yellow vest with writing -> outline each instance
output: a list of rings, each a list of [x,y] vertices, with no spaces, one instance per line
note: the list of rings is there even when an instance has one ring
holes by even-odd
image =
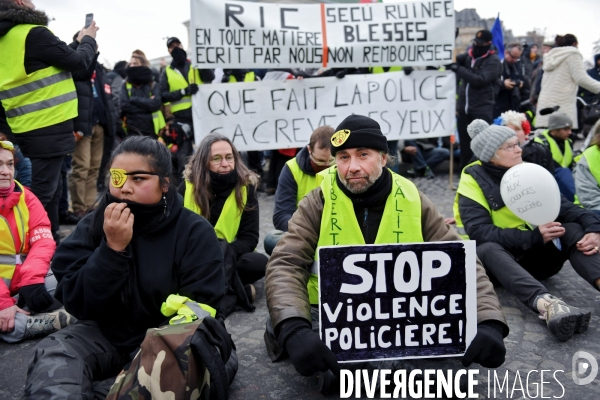
[[[342,191],[338,186],[336,181],[337,167],[333,166],[320,173],[324,178],[320,186],[323,192],[324,204],[319,237],[314,257],[315,262],[313,266],[307,287],[310,304],[319,304],[318,273],[317,264],[319,248],[323,246],[352,245],[366,244],[356,217],[352,201]],[[385,244],[423,242],[421,214],[421,204],[419,192],[414,184],[401,176],[390,171],[392,182],[392,189],[387,199],[374,244]]]
[[[6,35],[0,37],[0,101],[6,113],[6,120],[13,133],[18,134],[58,124],[75,118],[78,114],[78,106],[77,95],[71,73],[52,66],[47,67],[29,74],[25,70],[24,64],[26,39],[30,30],[40,25],[19,24],[10,29]]]
[[[19,201],[13,209],[15,221],[19,236],[19,240],[21,244],[18,250],[15,246],[15,238],[8,222],[4,217],[0,216],[0,277],[9,288],[17,264],[23,263],[21,258],[29,251],[27,242],[29,235],[29,211],[26,204],[26,197],[25,190],[19,182],[15,181],[15,184],[20,188],[21,193]]]

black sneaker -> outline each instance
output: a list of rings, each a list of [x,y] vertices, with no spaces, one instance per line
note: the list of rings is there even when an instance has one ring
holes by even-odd
[[[429,167],[426,167],[421,175],[427,179],[434,179],[435,177],[435,175]]]

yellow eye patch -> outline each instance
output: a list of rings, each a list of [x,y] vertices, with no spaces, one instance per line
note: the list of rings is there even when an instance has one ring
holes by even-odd
[[[112,168],[110,169],[111,181],[112,185],[116,188],[121,188],[125,183],[127,179],[127,174],[126,170],[120,169]]]

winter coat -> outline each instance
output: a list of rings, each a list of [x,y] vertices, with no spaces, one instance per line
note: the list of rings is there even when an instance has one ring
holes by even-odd
[[[282,238],[274,250],[267,267],[265,286],[268,307],[273,326],[277,328],[285,320],[299,317],[311,321],[311,306],[308,299],[307,284],[319,236],[324,203],[322,191],[319,186],[307,195],[299,204],[298,209],[288,224],[289,230]],[[508,332],[508,326],[498,299],[481,263],[477,260],[477,313],[478,323],[488,320],[495,320],[503,324],[505,336]],[[443,218],[432,203],[425,195],[421,194],[422,231],[424,242],[462,240],[455,230],[445,223]],[[369,210],[367,224],[360,224],[366,243],[373,243],[384,210]]]
[[[162,103],[161,95],[157,85],[153,82],[149,84],[144,84],[138,87],[133,85],[131,89],[131,97],[125,83],[121,88],[120,97],[121,115],[126,118],[126,124],[131,133],[136,133],[138,129],[144,136],[156,137],[155,132],[152,113],[160,110]]]
[[[93,61],[88,69],[84,71],[77,71],[72,74],[77,94],[78,102],[78,115],[73,120],[74,131],[80,132],[85,136],[92,136],[92,120],[94,101],[91,80],[95,70],[97,63],[98,54],[96,54]],[[69,45],[69,47],[75,50],[77,49],[79,44],[75,42]]]
[[[497,95],[495,101],[495,112],[494,116],[496,117],[506,111],[512,110],[517,111],[521,111],[521,103],[525,101],[529,100],[531,88],[530,87],[530,78],[526,70],[524,62],[520,61],[511,64],[503,60],[502,63],[502,74],[496,82],[497,88]],[[521,88],[516,87],[512,89],[507,89],[505,85],[505,79],[510,79],[515,82],[519,81],[523,83]]]
[[[492,52],[488,52],[488,54],[474,60],[469,53],[463,53],[457,57],[457,66],[456,74],[459,81],[457,111],[462,114],[477,115],[486,114],[492,116],[494,109],[496,93],[496,82],[502,73],[502,66],[500,60],[497,55]]]
[[[286,232],[288,229],[288,223],[297,208],[296,203],[298,188],[297,182],[287,164],[285,164],[281,171],[275,196],[273,218],[273,224],[276,229]],[[314,176],[315,172],[310,163],[310,157],[307,147],[303,147],[296,156],[297,163],[302,171],[309,175]]]
[[[89,36],[84,36],[77,50],[74,51],[47,29],[48,17],[38,11],[6,2],[0,2],[0,36],[4,36],[15,26],[21,24],[33,24],[42,26],[33,28],[28,34],[25,45],[24,67],[27,74],[52,66],[71,72],[88,70],[94,58],[96,51],[96,40]],[[75,147],[72,119],[54,125],[19,134],[13,136],[6,120],[5,110],[0,106],[0,131],[6,134],[19,145],[24,155],[30,158],[46,158],[62,156],[73,152]]]
[[[543,67],[544,72],[541,85],[541,91],[538,99],[536,121],[536,127],[547,127],[548,123],[549,115],[543,116],[539,114],[539,110],[550,107],[560,106],[560,111],[566,113],[572,120],[574,129],[578,129],[578,120],[576,104],[576,99],[577,91],[579,86],[589,90],[593,93],[600,93],[600,82],[588,76],[583,66],[583,59],[581,54],[577,48],[572,46],[554,48],[545,55]]]
[[[147,330],[163,324],[167,319],[160,311],[162,303],[172,294],[178,294],[217,309],[219,315],[220,303],[224,293],[223,256],[213,229],[204,218],[184,208],[182,199],[174,192],[168,197],[169,209],[166,217],[142,233],[134,233],[131,241],[124,252],[117,252],[108,247],[105,237],[96,242],[90,233],[90,228],[95,212],[88,215],[78,224],[74,232],[61,242],[52,260],[52,269],[58,281],[55,297],[63,303],[67,311],[78,319],[95,321],[104,335],[113,346],[123,351],[132,351],[141,344]],[[124,299],[123,288],[130,283],[132,290],[128,299]]]
[[[594,57],[594,67],[588,70],[587,69],[587,74],[596,81],[600,81],[600,66],[598,66],[598,61],[600,58],[600,54],[596,54]],[[598,96],[588,90],[583,88],[579,88],[579,95],[588,103],[590,103],[598,100]]]
[[[38,198],[28,189],[24,187],[26,204],[29,212],[29,234],[27,238],[29,249],[25,261],[21,264],[17,264],[10,286],[8,288],[2,279],[0,282],[0,310],[13,306],[16,302],[12,296],[16,295],[21,287],[31,285],[44,283],[44,279],[50,267],[50,262],[56,248],[56,244],[51,233],[50,222],[46,212]],[[15,185],[15,191],[7,197],[0,197],[0,214],[8,223],[15,241],[15,248],[19,249],[21,245],[19,234],[14,215],[14,208],[19,202],[21,193],[20,188]]]

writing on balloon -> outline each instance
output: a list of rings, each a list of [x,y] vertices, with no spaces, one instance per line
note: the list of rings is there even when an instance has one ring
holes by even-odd
[[[535,194],[536,192],[534,188],[533,187],[529,187],[525,189],[523,189],[516,193],[510,193],[515,191],[520,185],[518,181],[517,183],[513,184],[508,187],[507,188],[507,192],[512,194],[509,200],[510,205],[514,204],[526,196]]]
[[[528,201],[527,204],[522,207],[517,207],[518,212],[521,214],[523,214],[530,210],[540,207],[544,206],[543,205],[541,201],[536,201],[532,202]]]

